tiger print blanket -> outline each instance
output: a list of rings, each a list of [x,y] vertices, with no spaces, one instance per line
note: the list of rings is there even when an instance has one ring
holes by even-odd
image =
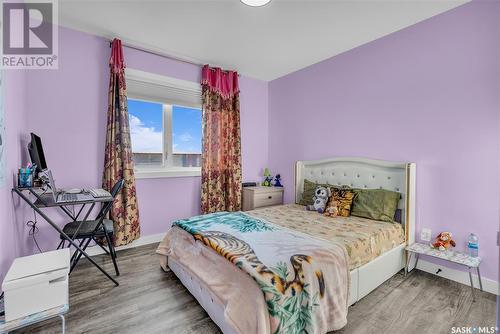
[[[347,312],[349,281],[348,258],[343,246],[318,239],[268,222],[241,212],[220,212],[177,221],[172,224],[191,234],[194,239],[209,247],[240,269],[253,278],[263,293],[269,315],[271,333],[324,333],[342,328],[347,323]]]

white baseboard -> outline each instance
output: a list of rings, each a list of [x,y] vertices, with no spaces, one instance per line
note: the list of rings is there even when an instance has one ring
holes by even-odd
[[[136,247],[145,245],[159,242],[164,238],[165,234],[166,233],[158,233],[160,234],[155,234],[151,235],[143,236],[129,244],[121,246],[115,248],[116,250],[117,251]],[[101,255],[99,254],[104,254],[104,251],[99,246],[95,245],[95,246],[88,247],[86,251],[90,256]]]
[[[470,286],[470,281],[468,272],[449,268],[444,266],[435,264],[421,259],[419,259],[417,269],[454,281],[465,285]],[[482,276],[483,290],[489,292],[496,295],[499,295],[499,282],[483,277]],[[473,278],[474,286],[479,289],[479,281],[477,276],[475,270],[473,272]],[[437,274],[438,269],[442,270]]]

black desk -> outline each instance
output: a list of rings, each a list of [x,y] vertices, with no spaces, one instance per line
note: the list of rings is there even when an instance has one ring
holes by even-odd
[[[11,190],[18,195],[50,225],[67,241],[76,248],[76,252],[80,252],[84,256],[97,268],[112,281],[117,286],[120,284],[113,278],[100,266],[71,238],[63,232],[61,228],[50,219],[41,209],[52,207],[58,207],[74,221],[77,221],[86,206],[90,205],[82,221],[86,220],[94,208],[96,203],[104,203],[114,201],[112,196],[107,197],[93,198],[92,200],[57,203],[54,201],[52,193],[45,193],[41,192],[41,188],[26,188],[16,187]],[[74,207],[74,206],[81,205],[81,207],[75,215],[68,207],[70,206]],[[36,201],[31,201],[22,191],[27,191],[35,197]]]

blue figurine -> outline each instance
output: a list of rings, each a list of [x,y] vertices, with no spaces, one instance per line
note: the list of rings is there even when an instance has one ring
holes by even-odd
[[[275,176],[274,185],[276,187],[283,187],[283,185],[281,183],[281,178],[280,174],[278,174]]]

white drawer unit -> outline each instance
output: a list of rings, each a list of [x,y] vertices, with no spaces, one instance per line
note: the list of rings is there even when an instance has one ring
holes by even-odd
[[[259,186],[255,187],[243,187],[243,211],[246,211],[262,207],[277,205],[283,204],[283,187],[266,187]]]
[[[6,275],[2,285],[2,289],[5,294],[5,320],[10,321],[48,310],[53,308],[60,307],[68,304],[68,279],[70,260],[70,251],[68,247],[60,250],[56,250],[34,255],[15,259]]]

